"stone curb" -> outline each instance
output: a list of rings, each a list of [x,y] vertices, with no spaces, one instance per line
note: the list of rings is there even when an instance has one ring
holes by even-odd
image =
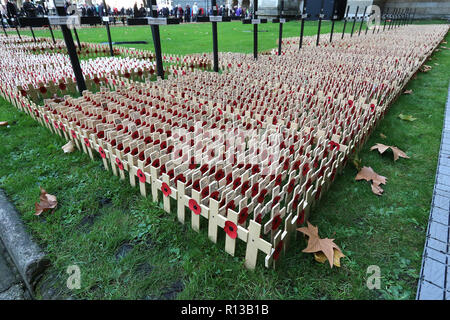
[[[8,200],[4,192],[0,189],[0,238],[14,263],[18,271],[25,283],[31,293],[34,294],[34,289],[43,272],[49,264],[49,262],[44,253],[36,243],[31,238],[21,220],[20,216],[13,205]]]

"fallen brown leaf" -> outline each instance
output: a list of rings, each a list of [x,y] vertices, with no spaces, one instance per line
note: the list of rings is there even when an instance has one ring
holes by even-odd
[[[62,147],[62,149],[64,152],[65,153],[72,153],[75,149],[74,150],[74,145],[72,141],[70,139],[69,142]]]
[[[380,137],[383,139],[386,139],[388,137],[382,133],[380,133]]]
[[[407,94],[408,95],[413,93],[413,90],[406,90],[402,93],[404,94]]]
[[[0,126],[7,126],[8,125],[8,121],[0,121]]]
[[[387,146],[383,144],[377,143],[376,145],[372,146],[370,150],[378,150],[380,154],[383,154],[387,149],[391,148],[392,151],[394,156],[394,161],[397,161],[400,157],[405,158],[409,158],[404,151],[394,146]]]
[[[35,211],[36,209],[35,215],[39,216],[42,213],[51,210],[55,209],[57,205],[57,200],[56,196],[47,193],[45,189],[41,188],[40,189],[40,201],[39,203],[35,203]]]
[[[340,264],[340,258],[345,257],[342,252],[334,248],[333,249],[334,253],[333,264],[334,266],[338,267],[342,266]],[[317,262],[322,263],[326,263],[324,262],[328,259],[327,258],[323,252],[316,252],[318,253],[314,253],[314,257]]]
[[[306,248],[301,252],[311,253],[315,253],[315,257],[320,263],[321,256],[320,254],[324,255],[329,262],[331,269],[333,265],[340,266],[340,261],[338,260],[342,257],[346,257],[342,253],[339,247],[334,243],[334,239],[325,238],[323,239],[320,238],[318,232],[318,228],[309,223],[309,220],[307,223],[307,227],[298,228],[297,230],[308,236],[308,244]],[[336,264],[335,259],[338,259],[337,263]],[[318,255],[316,258],[316,253]]]
[[[387,178],[383,176],[379,175],[370,167],[363,167],[358,173],[355,179],[356,180],[361,180],[363,179],[367,181],[372,181],[378,184],[386,184],[386,182]]]

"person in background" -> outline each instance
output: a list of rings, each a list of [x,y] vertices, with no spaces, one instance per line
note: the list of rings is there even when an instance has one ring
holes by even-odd
[[[191,9],[189,5],[186,5],[185,14],[185,22],[191,22]]]
[[[34,4],[29,1],[31,0],[25,0],[23,4],[23,8],[24,12],[27,17],[36,17],[37,15],[37,10]]]
[[[194,2],[194,4],[192,8],[193,22],[197,22],[197,20],[199,9],[196,2]]]
[[[179,22],[183,22],[183,10],[180,4],[178,4],[176,17],[181,21]]]

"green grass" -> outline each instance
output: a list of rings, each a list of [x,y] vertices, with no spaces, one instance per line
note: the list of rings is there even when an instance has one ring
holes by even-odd
[[[175,298],[182,299],[413,299],[415,295],[431,200],[442,127],[443,115],[450,75],[450,50],[439,50],[428,63],[434,68],[426,73],[421,73],[406,87],[413,90],[413,94],[400,96],[360,153],[363,163],[388,178],[384,196],[378,197],[372,194],[368,183],[355,181],[356,170],[350,164],[335,181],[312,215],[311,222],[319,227],[319,235],[334,238],[347,257],[341,260],[342,267],[330,269],[328,265],[315,262],[312,255],[300,252],[307,244],[301,236],[293,243],[276,270],[264,269],[261,256],[256,271],[246,270],[243,265],[243,245],[239,246],[235,258],[224,252],[224,236],[215,245],[208,240],[206,224],[198,235],[187,225],[179,224],[175,214],[167,214],[156,204],[140,196],[138,191],[103,169],[101,160],[92,161],[84,153],[63,154],[60,148],[66,141],[52,134],[26,115],[18,111],[2,99],[0,103],[0,121],[10,121],[10,127],[0,127],[0,187],[4,189],[21,213],[28,229],[49,255],[52,265],[38,287],[38,297],[49,297],[49,288],[56,296],[89,299],[149,299],[170,297],[180,280],[184,288]],[[40,217],[34,216],[34,204],[39,198],[39,185],[58,197],[58,209],[52,214],[44,214]],[[412,159],[401,159],[394,164],[391,153],[381,156],[369,148],[377,142],[397,146],[406,152]],[[81,289],[72,291],[66,289],[67,267],[75,264],[81,268]],[[378,265],[381,270],[381,290],[370,290],[366,287],[367,271],[369,265]],[[126,242],[134,247],[121,259],[116,258],[119,247]],[[412,123],[398,119],[399,113],[410,114],[418,119]],[[380,133],[387,135],[386,139],[380,138]]]
[[[210,24],[206,23],[186,24],[164,26],[160,27],[162,53],[183,54],[212,52],[212,29]],[[230,52],[240,52],[249,53],[253,52],[253,25],[245,25],[240,22],[218,23],[218,35],[219,51]],[[111,33],[112,41],[148,41],[147,45],[124,45],[130,47],[154,51],[150,26],[111,27]],[[275,48],[278,37],[279,24],[273,23],[259,24],[258,43],[260,52]],[[84,28],[77,30],[81,42],[107,42],[106,28]],[[283,26],[283,37],[300,37],[300,22],[290,21]],[[317,34],[318,25],[316,21],[307,21],[305,25],[304,35],[308,36]],[[331,22],[323,21],[321,28],[321,33],[331,33]],[[335,38],[340,37],[342,33],[343,23],[338,21],[335,25]],[[36,37],[50,37],[50,32],[46,30],[34,30]],[[54,30],[55,37],[62,39],[62,34],[60,30]],[[346,27],[346,32],[351,32],[352,24],[348,23]],[[355,27],[355,33],[359,32],[359,22]],[[31,31],[24,31],[23,34],[31,35]],[[328,41],[330,37],[326,36],[322,41]],[[363,25],[362,34],[365,30]]]

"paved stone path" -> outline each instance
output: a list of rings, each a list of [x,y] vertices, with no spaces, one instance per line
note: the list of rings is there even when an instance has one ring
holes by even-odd
[[[0,239],[0,300],[18,300],[29,299],[30,297],[28,293],[25,289],[25,287],[19,276],[17,271],[14,266]]]
[[[417,299],[422,300],[450,300],[450,234],[449,230],[450,226],[450,86],[446,105],[444,125],[441,141],[441,145],[430,215],[423,257],[421,273],[417,293]]]

